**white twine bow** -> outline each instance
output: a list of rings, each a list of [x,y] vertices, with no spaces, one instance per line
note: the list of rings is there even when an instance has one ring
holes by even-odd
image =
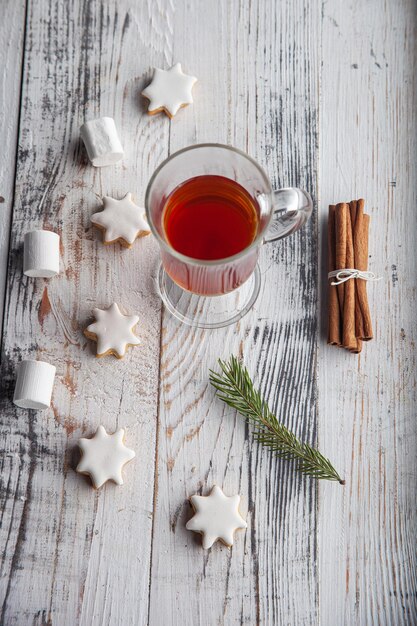
[[[335,270],[328,273],[328,278],[335,278],[338,280],[330,282],[332,286],[339,285],[351,279],[361,279],[367,281],[378,281],[382,279],[382,277],[378,277],[371,271],[363,271],[355,269],[349,268],[345,268],[347,269]]]

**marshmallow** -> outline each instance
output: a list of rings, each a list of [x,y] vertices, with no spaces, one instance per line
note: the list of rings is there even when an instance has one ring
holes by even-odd
[[[59,273],[59,235],[51,231],[40,230],[29,232],[25,234],[24,243],[24,263],[23,270],[25,275],[32,277],[42,277],[49,278]]]
[[[54,366],[46,362],[33,360],[24,360],[18,366],[13,402],[20,408],[42,410],[47,409],[50,405],[56,369]]]
[[[111,165],[116,163],[123,158],[123,149],[118,136],[114,120],[109,117],[103,117],[85,123],[80,129],[81,137],[84,143],[90,160],[93,166],[100,167]]]

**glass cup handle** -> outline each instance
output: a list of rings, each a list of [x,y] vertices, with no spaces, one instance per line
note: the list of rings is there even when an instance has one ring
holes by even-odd
[[[312,213],[313,205],[311,197],[306,191],[296,188],[284,188],[274,192],[274,210],[273,217],[267,231],[267,236],[264,238],[263,243],[269,243],[287,236],[291,234],[303,226]]]

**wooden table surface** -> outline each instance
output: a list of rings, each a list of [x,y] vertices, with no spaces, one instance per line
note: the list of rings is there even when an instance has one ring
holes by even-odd
[[[416,310],[417,287],[416,2],[266,0],[194,1],[2,0],[0,27],[1,105],[0,304],[3,311],[1,429],[1,625],[220,625],[409,625],[417,623],[416,538],[417,529]],[[276,187],[292,185],[308,188],[314,200],[315,214],[301,233],[263,249],[260,260],[263,285],[255,308],[236,326],[209,332],[181,326],[162,309],[153,284],[159,249],[150,236],[128,250],[104,246],[88,220],[104,194],[118,197],[131,190],[141,204],[149,177],[162,160],[181,147],[207,141],[228,143],[248,152],[262,164]],[[328,203],[365,196],[371,219],[370,266],[384,280],[368,286],[376,337],[358,357],[326,345],[326,219]],[[208,383],[208,369],[231,354],[241,355],[274,410],[301,438],[318,445],[346,478],[346,486],[303,478],[256,444],[242,419],[216,399]],[[188,497],[196,492],[206,494],[214,482],[241,496],[249,529],[238,533],[232,551],[219,545],[203,552],[199,537],[184,528],[191,515]],[[78,437],[92,435],[100,423],[110,431],[125,425],[128,445],[136,450],[136,459],[126,467],[123,488],[110,483],[96,492],[75,470]],[[131,349],[123,360],[94,358],[93,345],[82,335],[94,309],[116,301],[140,317],[141,347]],[[195,102],[170,122],[165,115],[149,117],[140,94],[155,67],[167,68],[177,61],[199,80],[194,90]],[[55,363],[57,374],[51,409],[41,413],[17,409],[12,403],[16,364],[27,356]],[[127,152],[122,164],[100,170],[89,165],[78,135],[82,121],[101,115],[114,116]],[[28,279],[22,275],[22,242],[25,231],[41,227],[58,231],[62,239],[60,276],[50,279]]]

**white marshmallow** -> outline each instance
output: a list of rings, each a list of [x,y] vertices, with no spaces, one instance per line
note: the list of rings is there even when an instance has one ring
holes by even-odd
[[[84,143],[90,160],[93,166],[100,167],[111,165],[116,163],[123,158],[123,148],[119,139],[113,118],[107,117],[104,117],[86,122],[80,129],[81,137]]]
[[[24,360],[18,366],[13,402],[20,408],[42,410],[47,409],[50,405],[56,369],[54,366],[46,362],[33,360]]]
[[[29,232],[25,234],[24,243],[24,259],[23,270],[25,275],[32,277],[42,277],[49,278],[59,273],[59,235],[51,231],[40,230]]]

